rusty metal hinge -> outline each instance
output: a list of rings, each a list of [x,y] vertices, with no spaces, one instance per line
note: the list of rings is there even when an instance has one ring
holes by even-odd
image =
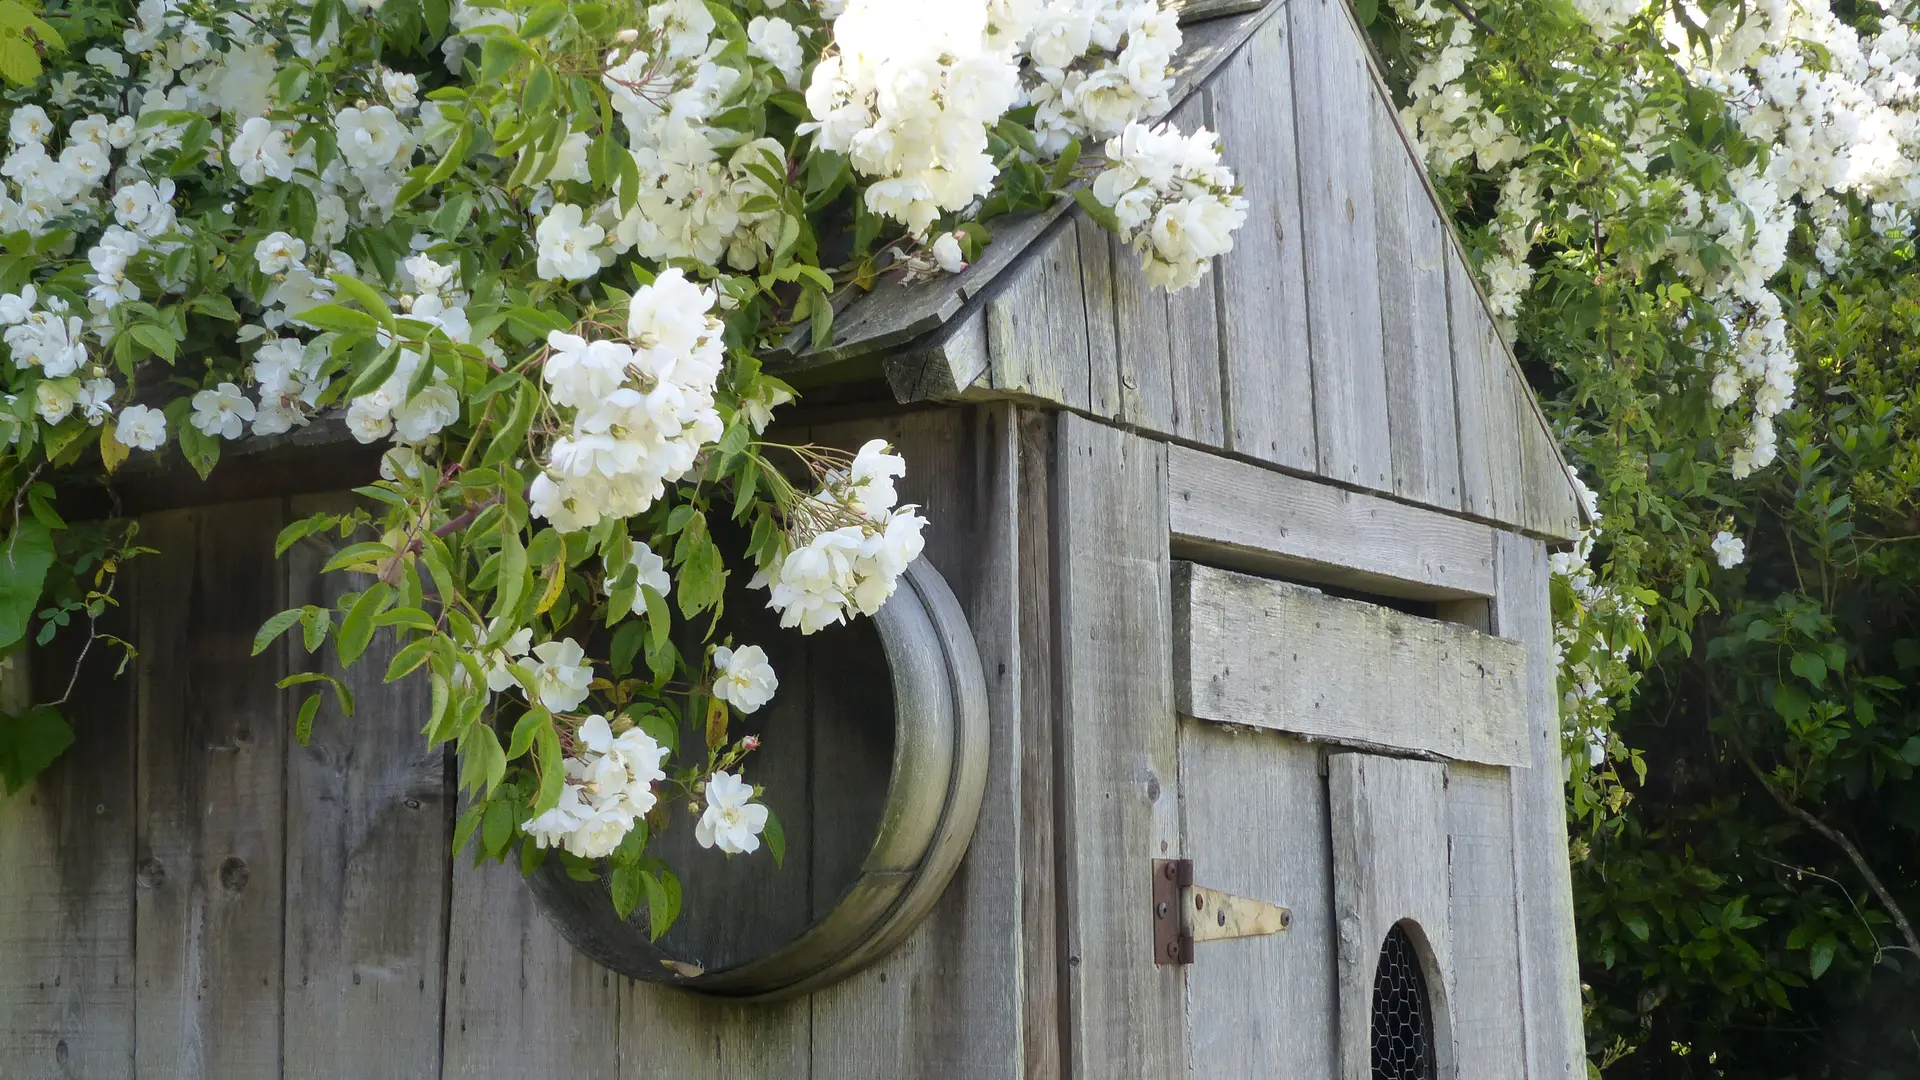
[[[1191,859],[1157,859],[1153,861],[1152,899],[1154,908],[1154,952],[1157,965],[1184,965],[1194,963],[1196,942],[1269,935],[1288,931],[1293,916],[1287,908],[1194,885]]]

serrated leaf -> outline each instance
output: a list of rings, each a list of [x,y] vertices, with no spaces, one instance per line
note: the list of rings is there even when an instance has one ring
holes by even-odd
[[[297,743],[303,747],[309,744],[315,718],[321,703],[321,695],[316,693],[308,696],[302,704],[297,715],[294,734]]]
[[[609,884],[611,898],[617,914],[623,919],[630,917],[648,891],[643,883],[644,871],[628,865],[616,865],[611,874]]]
[[[251,655],[258,656],[278,637],[301,620],[304,614],[303,609],[293,608],[278,613],[265,621],[255,636]]]
[[[775,813],[768,807],[762,835],[776,868],[782,868],[784,863],[785,845],[784,829]]]
[[[19,792],[74,742],[74,734],[62,715],[52,706],[40,706],[16,716],[0,715],[0,785],[9,796]]]

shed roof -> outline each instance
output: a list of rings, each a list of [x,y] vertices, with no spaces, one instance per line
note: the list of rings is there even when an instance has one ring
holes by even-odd
[[[1584,512],[1550,431],[1397,114],[1367,42],[1343,0],[1199,0],[1183,9],[1184,44],[1176,59],[1173,122],[1217,131],[1250,201],[1249,221],[1200,287],[1168,297],[1140,281],[1136,258],[1070,203],[997,223],[993,244],[960,274],[909,284],[884,282],[844,306],[823,349],[806,348],[804,329],[767,359],[770,370],[808,382],[831,380],[837,370],[881,368],[901,401],[1010,397],[1050,403],[1288,469],[1517,529],[1556,543],[1574,539]]]

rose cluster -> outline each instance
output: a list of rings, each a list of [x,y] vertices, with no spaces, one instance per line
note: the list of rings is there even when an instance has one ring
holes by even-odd
[[[785,551],[753,577],[751,587],[769,589],[769,606],[781,614],[781,625],[809,633],[846,621],[855,613],[872,616],[895,591],[899,577],[922,550],[924,520],[912,505],[898,506],[893,480],[905,474],[905,462],[880,439],[865,443],[847,468],[830,472],[821,488],[790,512],[791,526]]]
[[[1112,210],[1121,236],[1141,254],[1147,282],[1177,291],[1196,284],[1214,258],[1232,249],[1231,233],[1245,221],[1247,203],[1234,185],[1231,173],[1220,164],[1218,138],[1203,128],[1184,136],[1164,125],[1155,128],[1135,123],[1108,144],[1106,152],[1113,163],[1094,180],[1094,198]]]
[[[701,449],[719,438],[725,427],[714,405],[715,384],[725,359],[721,322],[711,314],[715,292],[689,281],[675,268],[636,292],[630,301],[626,340],[589,340],[555,330],[542,372],[551,401],[570,417],[568,431],[554,442],[544,468],[529,490],[533,512],[564,533],[589,528],[605,518],[626,518],[641,513],[692,468]]]
[[[653,786],[667,777],[662,764],[669,751],[636,726],[616,735],[606,717],[597,714],[587,717],[575,734],[576,751],[565,759],[565,782],[557,805],[522,824],[521,828],[539,848],[561,847],[581,858],[601,858],[611,855],[637,822],[653,809],[657,800]]]

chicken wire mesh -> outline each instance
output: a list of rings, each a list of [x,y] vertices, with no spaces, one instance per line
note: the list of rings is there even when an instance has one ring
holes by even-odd
[[[1375,977],[1372,1004],[1372,1077],[1376,1080],[1434,1080],[1437,1076],[1432,1017],[1425,977],[1413,942],[1398,924],[1390,930],[1382,946]]]

